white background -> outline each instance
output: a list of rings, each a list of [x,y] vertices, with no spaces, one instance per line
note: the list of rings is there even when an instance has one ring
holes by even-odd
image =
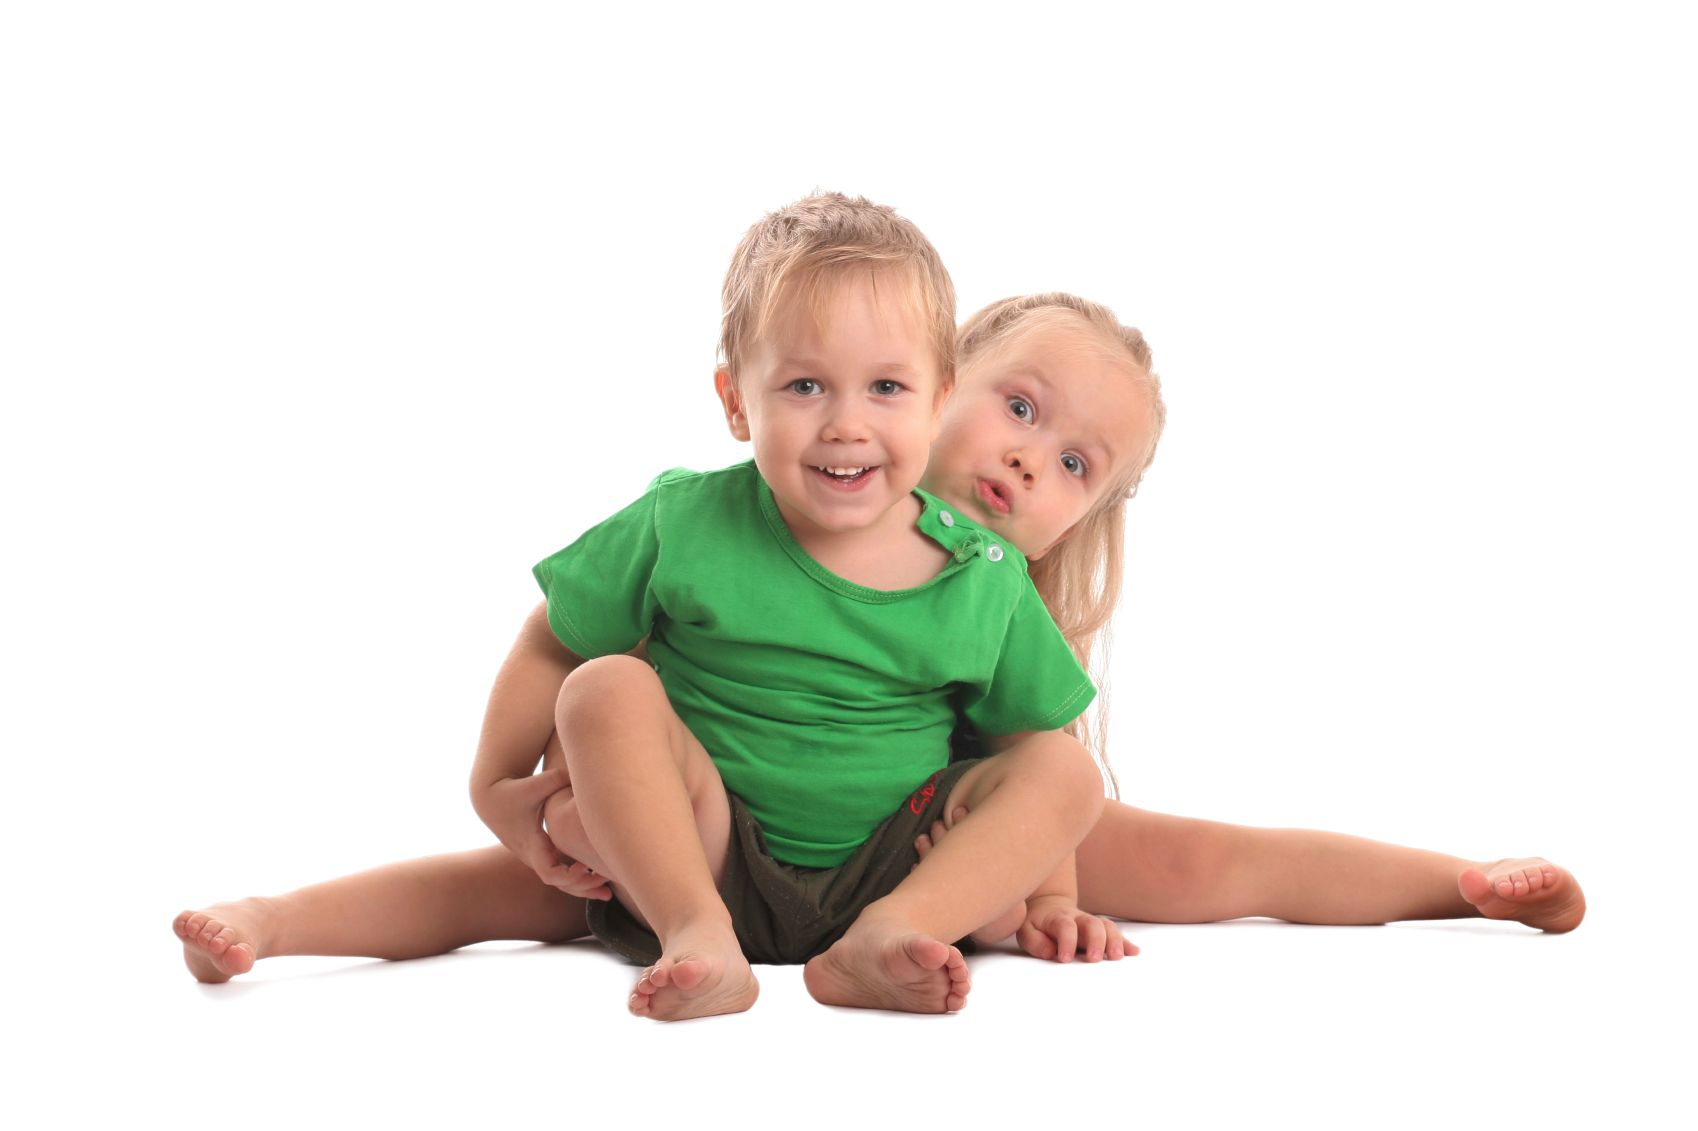
[[[8,539],[4,590],[8,1028],[26,1044],[7,1100],[64,1122],[80,1111],[268,1125],[300,1120],[467,1124],[725,1116],[767,1123],[1172,1122],[1285,1112],[1312,1123],[1590,1124],[1666,1110],[1692,1010],[1687,818],[1693,727],[1694,252],[1692,39],[1669,6],[1524,4],[1139,8],[748,5],[596,16],[566,4],[9,5],[0,19],[0,458]],[[721,272],[746,225],[818,185],[893,203],[929,233],[956,277],[963,315],[1005,294],[1065,288],[1107,303],[1150,337],[1171,423],[1130,519],[1130,581],[1117,632],[1112,753],[1130,802],[1243,823],[1328,827],[1480,857],[1543,852],[1586,880],[1592,918],[1560,939],[1505,925],[1128,928],[1146,953],[1110,969],[982,959],[970,1009],[948,1020],[847,1013],[813,1006],[793,969],[764,970],[765,997],[744,1017],[664,1028],[622,1014],[630,973],[590,947],[490,947],[411,965],[280,959],[237,986],[201,989],[183,973],[168,923],[179,907],[285,889],[387,860],[487,843],[464,789],[488,683],[535,595],[527,568],[668,467],[738,460],[709,393]]]

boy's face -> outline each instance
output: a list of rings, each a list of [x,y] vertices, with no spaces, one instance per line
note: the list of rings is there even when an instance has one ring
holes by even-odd
[[[947,412],[922,486],[1015,544],[1030,559],[1041,557],[1089,511],[1143,445],[1151,424],[1148,398],[1132,362],[1111,360],[1078,330],[1047,328],[1029,333],[995,356],[966,368]]]
[[[883,522],[906,523],[912,516],[895,509],[917,485],[925,469],[945,397],[935,353],[920,321],[899,298],[902,288],[859,278],[844,280],[815,320],[803,303],[791,302],[752,344],[736,386],[722,369],[714,380],[733,436],[753,442],[755,461],[793,532],[800,536],[861,530]]]

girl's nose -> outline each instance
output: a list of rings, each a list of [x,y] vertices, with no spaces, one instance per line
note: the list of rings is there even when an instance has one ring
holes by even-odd
[[[1032,486],[1036,481],[1039,462],[1032,453],[1023,449],[1015,449],[1005,454],[1005,463],[1008,468],[1019,475],[1026,486]]]

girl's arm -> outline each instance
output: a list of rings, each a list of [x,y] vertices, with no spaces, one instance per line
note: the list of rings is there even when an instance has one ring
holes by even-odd
[[[541,602],[527,618],[512,649],[499,671],[489,699],[470,780],[471,801],[478,815],[507,848],[533,869],[544,882],[577,895],[581,886],[542,829],[541,808],[547,797],[570,784],[564,768],[532,775],[554,730],[554,709],[564,679],[584,661],[559,643],[548,623],[546,602]]]

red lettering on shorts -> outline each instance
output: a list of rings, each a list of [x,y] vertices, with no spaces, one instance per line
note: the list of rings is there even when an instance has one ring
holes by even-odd
[[[907,806],[913,814],[918,815],[922,814],[934,797],[936,792],[936,783],[945,771],[941,770],[932,775],[922,787],[911,795]]]

